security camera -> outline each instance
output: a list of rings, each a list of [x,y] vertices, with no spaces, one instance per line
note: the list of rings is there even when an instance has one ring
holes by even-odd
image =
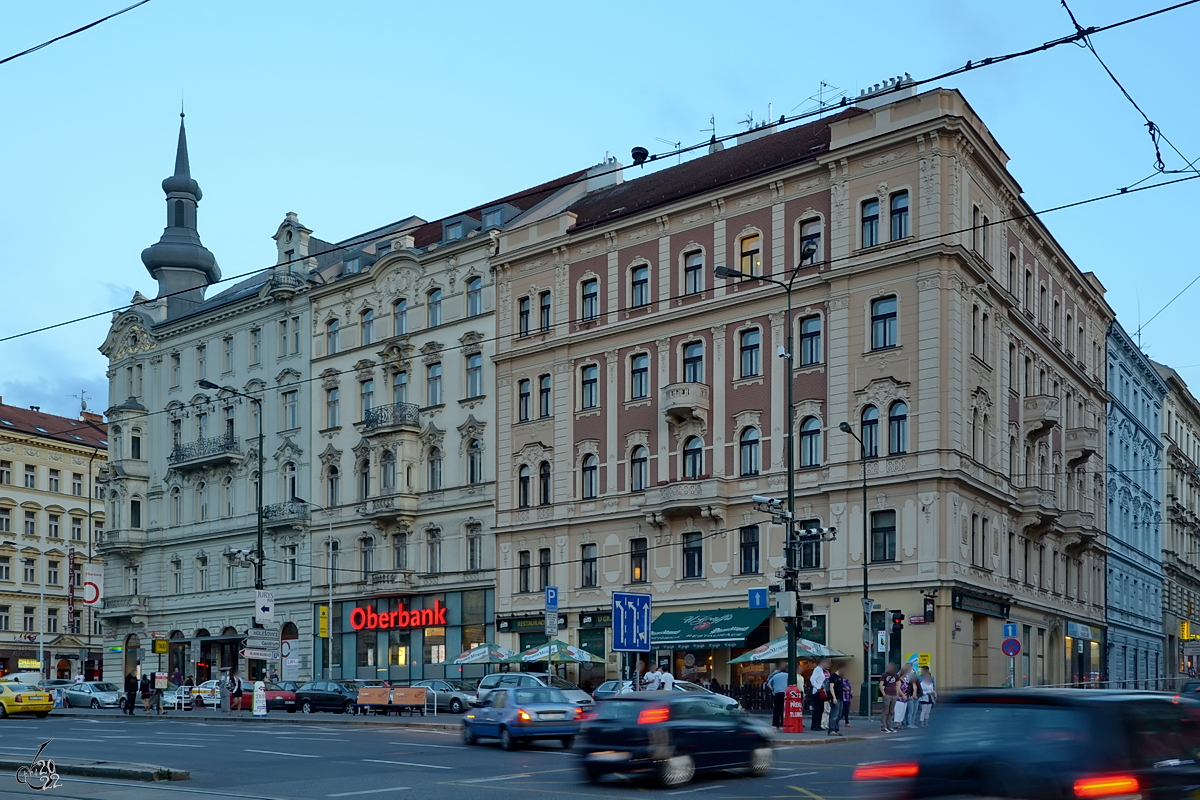
[[[781,500],[759,495],[752,495],[752,501],[758,504],[773,506],[783,505]]]
[[[782,358],[786,358],[787,356],[786,348],[782,345],[778,347],[778,357]]]

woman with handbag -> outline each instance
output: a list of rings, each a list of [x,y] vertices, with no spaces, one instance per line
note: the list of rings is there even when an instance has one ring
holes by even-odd
[[[811,730],[815,732],[825,730],[823,719],[828,698],[828,680],[829,676],[828,667],[830,662],[826,659],[821,659],[810,675],[812,710],[812,717]]]

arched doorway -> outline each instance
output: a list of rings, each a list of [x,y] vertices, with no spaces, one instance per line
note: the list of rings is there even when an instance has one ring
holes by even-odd
[[[197,655],[195,681],[196,685],[212,679],[213,669],[213,661],[212,642],[207,640],[211,633],[206,629],[198,629],[193,638],[200,640],[199,651]]]
[[[236,671],[240,673],[239,664],[240,639],[234,638],[238,636],[238,630],[233,627],[226,627],[221,634],[223,640],[219,642],[220,650],[220,670],[232,674]]]
[[[168,633],[168,656],[167,671],[169,680],[180,686],[188,673],[190,643],[184,637],[182,631],[175,630]]]
[[[61,659],[57,661],[56,670],[56,677],[59,679],[68,679],[72,678],[70,661],[66,659]]]
[[[124,667],[124,674],[127,675],[131,673],[136,677],[140,678],[139,663],[140,665],[140,642],[139,637],[135,634],[131,634],[126,637],[123,645]]]
[[[295,623],[289,621],[283,625],[281,630],[282,658],[279,671],[279,679],[285,681],[299,681],[299,632]]]

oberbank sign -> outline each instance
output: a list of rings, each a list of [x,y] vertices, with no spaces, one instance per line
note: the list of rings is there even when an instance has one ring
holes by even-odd
[[[372,607],[355,607],[350,614],[350,625],[356,631],[364,629],[379,630],[397,628],[414,628],[447,625],[446,616],[447,608],[436,600],[433,608],[408,610],[401,606],[399,610],[388,612],[378,612]]]

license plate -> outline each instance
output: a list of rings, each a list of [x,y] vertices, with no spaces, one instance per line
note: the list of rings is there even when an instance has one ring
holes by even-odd
[[[615,762],[628,760],[631,753],[619,751],[600,751],[591,753],[588,756],[589,759],[598,761]]]
[[[285,700],[285,704],[295,704],[295,701],[293,700]]]
[[[554,720],[562,719],[566,716],[564,712],[547,712],[539,715],[541,719],[556,719]]]

